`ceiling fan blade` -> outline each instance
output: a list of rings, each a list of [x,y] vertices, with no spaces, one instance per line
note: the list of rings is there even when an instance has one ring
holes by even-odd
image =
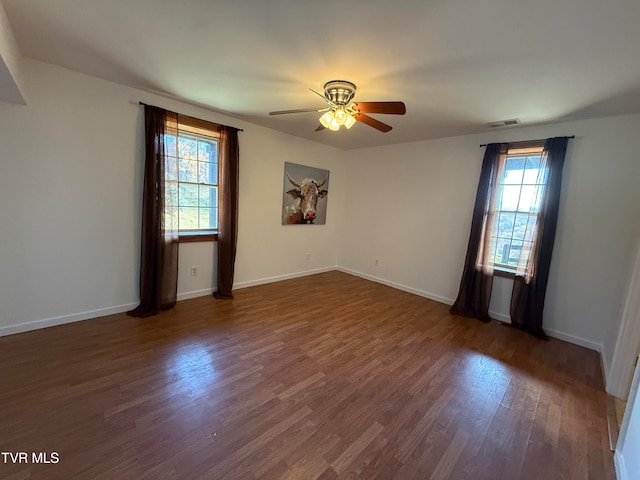
[[[327,98],[323,94],[318,92],[315,90],[311,88],[308,89],[311,91],[322,98],[326,101],[327,101]]]
[[[362,113],[358,113],[353,115],[355,119],[372,127],[382,132],[389,132],[392,128],[392,127],[369,116]]]
[[[362,113],[372,113],[389,114],[404,115],[406,112],[406,107],[404,103],[400,101],[390,101],[386,102],[355,102],[354,109],[359,111]]]
[[[277,111],[269,112],[269,115],[278,115],[295,113],[314,112],[323,112],[329,110],[329,108],[308,108],[304,109],[286,110],[281,111]]]
[[[321,124],[319,124],[317,128],[316,127],[315,131],[320,131],[325,129],[325,127]]]

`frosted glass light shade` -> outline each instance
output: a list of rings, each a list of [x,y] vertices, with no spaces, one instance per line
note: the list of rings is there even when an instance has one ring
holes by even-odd
[[[350,129],[356,122],[355,118],[352,116],[347,114],[344,125],[347,129]]]
[[[326,128],[330,128],[330,124],[332,120],[334,120],[333,112],[330,110],[325,113],[321,116],[319,120],[322,125]]]
[[[351,114],[347,113],[344,109],[340,108],[334,110],[330,110],[326,112],[321,116],[319,120],[322,126],[333,131],[338,131],[340,128],[340,126],[344,126],[348,129],[352,127],[356,122],[355,118]]]
[[[339,125],[344,125],[347,117],[348,117],[348,114],[342,109],[337,109],[334,113],[334,117],[336,121]]]

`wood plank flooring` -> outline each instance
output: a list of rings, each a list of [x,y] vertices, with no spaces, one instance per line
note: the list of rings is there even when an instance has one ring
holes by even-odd
[[[135,319],[122,314],[0,338],[0,452],[28,452],[29,463],[13,464],[0,458],[0,479],[347,479],[606,479],[615,479],[607,435],[606,398],[597,353],[554,339],[544,342],[509,327],[450,315],[445,305],[339,272],[331,272],[237,291],[233,302],[204,297],[178,303],[176,309],[148,319]],[[59,453],[58,464],[32,464],[32,452]]]

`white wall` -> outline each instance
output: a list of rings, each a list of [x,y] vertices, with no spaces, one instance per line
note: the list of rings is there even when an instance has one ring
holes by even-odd
[[[245,139],[241,146],[240,201],[238,248],[235,270],[235,287],[242,287],[287,277],[296,272],[313,271],[336,267],[338,258],[338,243],[342,235],[345,165],[343,159],[343,152],[298,138],[257,127],[251,127],[251,132],[247,129],[243,135]],[[282,193],[285,161],[330,170],[329,193],[325,200],[328,206],[326,225],[281,225],[282,211]],[[310,259],[306,260],[306,253],[310,253]]]
[[[182,243],[179,247],[179,255],[178,262],[179,266],[178,279],[178,301],[205,295],[212,293],[217,285],[217,272],[215,259],[217,258],[217,242],[197,242],[195,243]],[[191,275],[191,266],[196,267],[197,272],[196,276]]]
[[[620,312],[632,263],[635,242],[640,234],[637,207],[640,203],[640,162],[637,155],[640,150],[640,115],[628,116],[495,131],[487,134],[441,139],[351,152],[348,163],[347,180],[352,189],[344,212],[349,221],[345,228],[339,262],[341,267],[451,304],[457,295],[468,239],[471,216],[484,149],[478,146],[483,143],[576,135],[576,139],[570,141],[564,169],[562,202],[545,309],[545,329],[552,335],[603,351],[605,363],[610,361],[619,324]],[[500,318],[508,319],[511,282],[496,277],[491,311]],[[380,258],[380,266],[374,266],[374,258]]]
[[[35,61],[25,59],[23,68],[27,107],[0,102],[0,222],[2,233],[0,244],[0,335],[131,309],[138,301],[139,241],[143,161],[143,109],[137,104],[139,100],[205,119],[244,128],[240,136],[241,162],[240,222],[236,282],[261,282],[266,278],[296,275],[315,269],[329,269],[337,264],[337,235],[341,221],[341,163],[336,159],[342,152],[186,104]],[[326,227],[280,226],[282,176],[285,160],[331,169],[331,187]],[[181,244],[179,287],[180,299],[211,290],[214,286],[213,261],[214,243]],[[189,266],[198,265],[199,277],[190,277]],[[309,262],[301,252],[312,252]]]

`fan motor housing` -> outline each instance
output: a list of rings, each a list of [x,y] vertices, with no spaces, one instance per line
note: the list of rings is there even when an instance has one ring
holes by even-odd
[[[346,105],[354,97],[356,89],[356,85],[350,82],[342,80],[333,80],[325,83],[324,88],[325,97],[330,101],[338,105]]]

